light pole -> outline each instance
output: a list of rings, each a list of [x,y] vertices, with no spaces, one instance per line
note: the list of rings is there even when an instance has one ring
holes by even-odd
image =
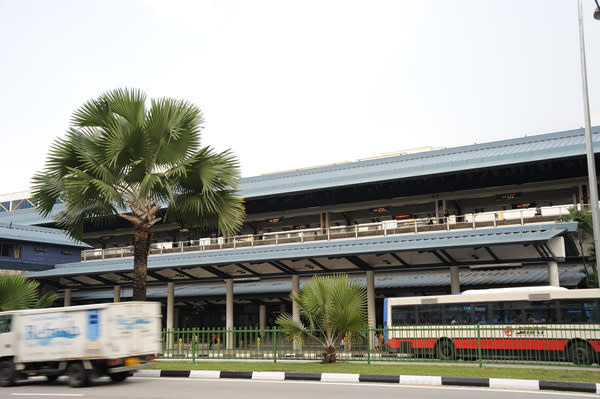
[[[585,128],[586,150],[587,155],[588,177],[588,183],[590,195],[594,241],[594,245],[596,257],[600,256],[600,218],[598,206],[598,193],[592,135],[588,93],[587,74],[583,22],[583,1],[579,0],[579,21],[581,62],[583,91]],[[594,18],[600,20],[600,5],[598,5],[598,0],[595,1],[597,7],[594,13]],[[600,274],[599,270],[598,259],[596,259],[596,274],[600,281]]]

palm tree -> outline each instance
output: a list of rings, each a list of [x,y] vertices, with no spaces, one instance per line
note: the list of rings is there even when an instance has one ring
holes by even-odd
[[[591,211],[586,208],[580,210],[574,207],[568,209],[569,215],[560,215],[557,219],[557,221],[574,221],[578,223],[576,235],[581,257],[581,260],[588,278],[588,284],[593,287],[598,287],[597,277],[595,271],[595,267],[592,267],[592,271],[591,275],[588,271],[584,249],[584,242],[588,236],[593,235],[593,228]],[[595,264],[595,252],[592,253],[593,259],[590,255],[590,261]]]
[[[56,293],[51,291],[40,297],[38,292],[39,282],[34,280],[30,280],[21,275],[0,275],[0,311],[4,311],[24,309],[35,308],[43,308],[51,306],[58,297]]]
[[[201,111],[195,106],[185,101],[167,98],[153,99],[148,105],[143,91],[132,89],[117,89],[105,93],[86,103],[74,112],[65,138],[57,139],[51,146],[45,169],[33,176],[33,193],[39,213],[46,218],[60,197],[64,200],[65,208],[55,216],[56,223],[74,238],[82,239],[84,222],[104,222],[119,217],[128,220],[133,225],[134,267],[134,281],[133,300],[146,300],[147,259],[152,236],[151,229],[158,221],[170,219],[203,228],[218,228],[224,235],[234,234],[241,227],[245,214],[243,200],[237,188],[240,173],[237,160],[229,150],[217,153],[211,147],[200,147],[200,132],[203,121]],[[166,205],[166,212],[160,211]]]
[[[309,323],[307,328],[302,322],[294,321],[291,314],[281,314],[276,321],[291,338],[297,340],[306,335],[311,337],[324,347],[323,363],[331,363],[337,361],[336,348],[343,336],[364,332],[367,324],[367,315],[366,311],[367,299],[366,289],[362,287],[360,283],[350,280],[346,274],[335,274],[337,275],[321,276],[317,275],[299,292],[292,292],[291,299],[299,305],[301,315]]]

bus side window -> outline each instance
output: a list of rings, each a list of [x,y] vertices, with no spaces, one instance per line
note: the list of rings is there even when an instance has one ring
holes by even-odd
[[[488,303],[474,303],[473,306],[473,312],[474,314],[473,319],[473,323],[476,324],[487,324],[488,322]]]
[[[578,299],[574,300],[560,300],[560,315],[562,323],[588,323],[597,322],[597,312],[596,303],[594,300],[584,299]]]
[[[4,316],[0,316],[0,333],[5,333],[10,332],[11,328],[11,325],[12,315],[2,315]]]
[[[392,326],[410,325],[414,325],[416,321],[416,306],[392,306],[391,313],[391,318]]]

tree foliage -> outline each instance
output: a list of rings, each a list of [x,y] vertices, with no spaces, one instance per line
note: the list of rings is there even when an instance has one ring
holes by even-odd
[[[242,225],[245,215],[243,200],[237,186],[240,177],[239,164],[231,151],[217,152],[210,147],[202,147],[200,142],[203,119],[201,111],[194,105],[182,100],[167,98],[153,99],[148,103],[144,92],[134,89],[115,89],[87,102],[73,113],[70,126],[65,137],[57,139],[50,148],[45,169],[33,176],[33,195],[41,216],[47,217],[60,199],[64,200],[64,209],[54,216],[56,223],[74,238],[82,239],[84,222],[107,222],[119,217],[128,220],[134,226],[134,299],[144,300],[148,251],[151,240],[151,228],[160,221],[169,220],[207,229],[217,229],[225,235],[234,234]]]
[[[291,299],[298,304],[302,318],[308,325],[294,320],[291,314],[281,314],[276,321],[291,338],[297,340],[307,336],[311,337],[322,345],[324,349],[323,363],[336,362],[336,349],[339,342],[348,334],[359,334],[364,331],[367,323],[367,315],[366,311],[367,301],[366,289],[359,283],[349,279],[347,274],[324,275],[315,275],[309,283],[299,292],[292,292]]]
[[[0,311],[4,311],[24,309],[35,308],[45,308],[50,306],[58,299],[58,295],[54,292],[48,292],[40,297],[39,294],[39,282],[28,279],[21,275],[0,275]]]
[[[585,255],[584,242],[588,237],[593,236],[593,227],[591,210],[587,208],[579,209],[572,207],[568,209],[569,215],[560,215],[557,219],[557,221],[574,221],[578,223],[578,227],[575,235],[578,244],[582,262],[585,268],[588,279],[588,285],[594,287],[598,287],[598,277],[596,273],[595,267],[592,266],[592,272],[588,272],[588,267]],[[595,256],[595,251],[593,248],[588,259],[594,266],[596,261]]]

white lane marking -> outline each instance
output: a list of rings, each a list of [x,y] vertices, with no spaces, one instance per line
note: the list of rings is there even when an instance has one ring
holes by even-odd
[[[375,386],[382,387],[388,387],[398,389],[406,388],[425,389],[448,390],[463,390],[487,392],[491,391],[508,393],[512,392],[517,393],[524,393],[565,397],[565,396],[586,398],[595,397],[594,393],[583,393],[541,390],[498,389],[475,387],[441,386],[406,385],[390,383],[348,383],[332,382],[310,381],[299,381],[295,380],[275,381],[244,379],[225,379],[221,378],[215,379],[192,379],[185,377],[169,377],[168,380],[171,381],[175,380],[182,381],[209,382],[251,383],[298,384],[316,384],[339,385],[358,387],[371,387]],[[147,379],[160,380],[164,381],[166,378],[142,377],[131,377],[131,379]]]
[[[85,394],[71,394],[63,393],[59,394],[55,393],[12,393],[9,395],[16,396],[59,396],[78,397],[85,396]]]

